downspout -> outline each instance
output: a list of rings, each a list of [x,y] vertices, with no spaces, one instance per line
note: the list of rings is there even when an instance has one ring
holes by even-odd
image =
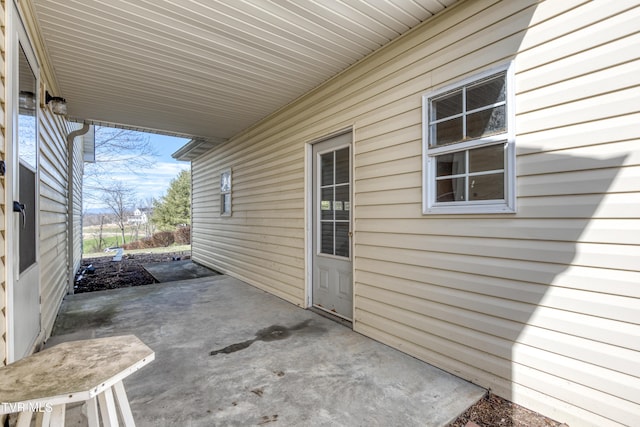
[[[86,123],[83,123],[83,127],[77,130],[73,131],[67,135],[68,163],[68,221],[67,225],[68,237],[68,252],[69,268],[68,289],[67,294],[73,294],[74,292],[75,277],[73,251],[74,235],[74,213],[73,209],[74,197],[73,185],[74,181],[74,160],[73,156],[74,152],[74,141],[76,137],[86,134],[90,128],[90,124]]]

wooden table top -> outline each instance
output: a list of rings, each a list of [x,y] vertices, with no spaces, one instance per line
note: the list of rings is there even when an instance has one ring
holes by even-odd
[[[155,353],[134,335],[119,336],[68,342],[62,343],[0,368],[0,414],[10,412],[7,403],[28,402],[48,403],[52,405],[86,400],[95,396],[155,359]]]

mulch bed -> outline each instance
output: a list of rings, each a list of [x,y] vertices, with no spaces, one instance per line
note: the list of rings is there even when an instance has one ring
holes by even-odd
[[[113,261],[113,252],[106,256],[93,258],[84,258],[74,288],[74,293],[82,293],[127,287],[154,284],[156,280],[141,266],[145,264],[163,262],[190,258],[189,252],[168,252],[166,253],[152,253],[130,254],[123,256],[121,261]]]
[[[545,417],[540,414],[522,407],[490,393],[489,393],[474,405],[469,408],[447,427],[569,427],[565,424],[563,424]]]
[[[75,286],[75,293],[90,292],[125,287],[155,284],[154,278],[141,265],[150,263],[165,262],[190,258],[190,252],[169,252],[153,254],[131,254],[123,256],[122,261],[112,261],[113,254],[102,257],[83,259],[82,267]],[[568,427],[564,425],[492,394],[488,393],[485,397],[469,408],[447,427]]]

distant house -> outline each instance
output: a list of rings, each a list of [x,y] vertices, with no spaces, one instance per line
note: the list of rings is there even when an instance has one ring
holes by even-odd
[[[148,218],[151,214],[151,210],[147,208],[139,209],[137,207],[134,211],[132,216],[128,217],[127,222],[130,224],[143,225],[148,222]]]

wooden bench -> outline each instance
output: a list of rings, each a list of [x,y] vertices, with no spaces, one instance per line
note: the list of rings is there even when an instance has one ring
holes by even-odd
[[[155,353],[134,335],[128,335],[62,343],[0,368],[0,414],[18,413],[17,427],[30,427],[33,414],[36,413],[36,425],[63,427],[65,421],[66,403],[86,402],[88,423],[90,427],[99,427],[99,413],[104,426],[118,426],[118,408],[125,427],[135,426],[132,414],[122,380],[155,359]]]

